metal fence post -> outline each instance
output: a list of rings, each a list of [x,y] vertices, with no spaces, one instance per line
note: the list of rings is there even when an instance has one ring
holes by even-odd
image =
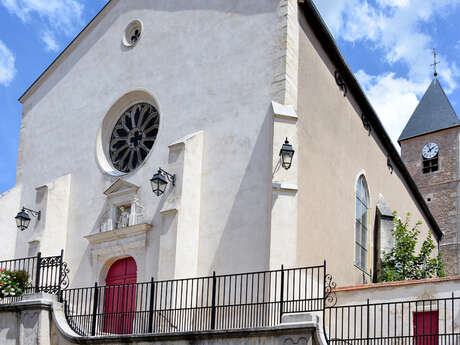
[[[455,302],[454,292],[452,290],[452,303],[451,301],[452,309],[451,307],[452,311],[451,310],[452,314],[452,334],[454,334],[455,330],[455,313],[454,309],[455,310],[454,306]]]
[[[370,329],[370,303],[368,298],[367,301],[367,328],[366,339],[366,343],[369,344],[370,338],[370,333],[369,335]]]
[[[325,309],[326,303],[326,279],[327,271],[326,260],[324,260],[323,267],[323,309]],[[319,285],[319,282],[318,283]]]
[[[99,293],[98,289],[98,285],[96,281],[94,285],[94,298],[93,307],[92,320],[91,335],[94,336],[96,335],[96,325],[97,317],[98,297]]]
[[[58,301],[61,302],[62,302],[62,292],[61,281],[62,273],[63,259],[64,251],[62,248],[61,251],[59,266],[59,270],[57,282],[58,284]]]
[[[35,291],[36,293],[40,292],[40,282],[41,264],[41,252],[38,252],[37,255],[37,265],[36,269],[35,286]]]
[[[326,291],[326,276],[327,272],[326,265],[326,260],[324,260],[323,267],[323,290],[322,307],[323,331],[326,338],[327,340],[328,336],[326,332],[326,298],[327,300]],[[319,285],[319,280],[318,283]]]
[[[212,292],[211,311],[211,329],[213,330],[215,329],[216,315],[216,275],[215,271],[213,271]]]
[[[154,304],[154,295],[155,291],[154,284],[154,279],[152,276],[151,280],[150,285],[151,283],[150,293],[149,312],[149,320],[148,331],[149,333],[153,333],[153,326],[154,308],[153,310]]]
[[[284,267],[285,266],[281,265],[281,279],[280,296],[280,324],[282,320],[282,319],[284,303]]]

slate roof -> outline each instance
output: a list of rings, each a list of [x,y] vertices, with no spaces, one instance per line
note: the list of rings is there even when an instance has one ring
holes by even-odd
[[[460,125],[460,121],[437,78],[434,78],[411,117],[410,118],[398,140],[399,141],[444,129]]]

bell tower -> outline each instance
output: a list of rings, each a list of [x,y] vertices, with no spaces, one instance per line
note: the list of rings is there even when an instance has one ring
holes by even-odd
[[[398,140],[401,147],[401,155],[419,189],[443,233],[443,237],[440,246],[447,275],[460,275],[460,221],[459,217],[460,203],[460,172],[459,149],[460,121],[442,88],[435,72],[435,76],[423,97],[412,115]]]

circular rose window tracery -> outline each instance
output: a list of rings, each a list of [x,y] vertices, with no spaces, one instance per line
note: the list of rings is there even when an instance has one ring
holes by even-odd
[[[110,158],[114,167],[118,170],[125,173],[131,172],[141,165],[152,148],[157,136],[159,125],[159,114],[155,107],[147,103],[139,103],[132,106],[123,113],[117,122],[114,128],[111,136],[109,150]]]

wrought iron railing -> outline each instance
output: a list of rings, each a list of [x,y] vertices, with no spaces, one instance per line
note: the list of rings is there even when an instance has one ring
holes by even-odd
[[[326,263],[322,265],[308,267],[256,272],[238,274],[218,275],[196,278],[145,282],[133,284],[101,286],[96,284],[92,287],[69,289],[63,292],[64,308],[69,325],[80,335],[101,336],[119,334],[166,333],[273,326],[279,324],[283,313],[290,313],[323,310]]]
[[[28,278],[27,284],[20,295],[0,297],[0,304],[7,304],[21,300],[24,295],[34,293],[43,292],[58,295],[60,300],[63,291],[69,284],[68,275],[69,271],[67,265],[63,259],[64,252],[61,249],[61,254],[57,256],[42,257],[40,251],[37,256],[0,261],[0,271],[10,271],[12,272],[25,271]]]
[[[394,344],[409,345],[460,345],[460,297],[454,297],[453,292],[451,297],[446,298],[384,303],[370,303],[368,299],[366,304],[326,307],[324,323],[326,336],[330,345],[359,345],[363,344],[378,345]]]
[[[337,305],[336,287],[331,275],[327,274],[326,264],[315,266],[236,274],[216,275],[196,278],[156,281],[152,278],[149,282],[131,284],[100,286],[96,283],[91,287],[68,289],[67,266],[63,259],[63,250],[60,256],[42,257],[40,253],[35,257],[0,261],[0,270],[27,271],[30,284],[23,293],[45,292],[55,294],[64,305],[65,314],[70,327],[78,334],[85,336],[101,336],[125,334],[152,334],[213,330],[244,329],[279,325],[283,314],[301,312],[322,312],[325,337],[329,345],[391,345],[460,345],[460,297],[451,297],[410,301],[375,303],[348,305]],[[10,303],[23,298],[15,296],[0,299],[0,304]]]

